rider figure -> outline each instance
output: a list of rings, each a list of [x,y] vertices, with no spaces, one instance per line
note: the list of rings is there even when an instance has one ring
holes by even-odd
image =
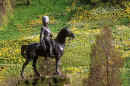
[[[42,19],[43,26],[41,27],[40,38],[40,44],[42,47],[47,48],[47,44],[49,47],[50,56],[53,56],[52,46],[51,41],[52,35],[50,29],[48,28],[49,18],[48,16],[43,16]]]

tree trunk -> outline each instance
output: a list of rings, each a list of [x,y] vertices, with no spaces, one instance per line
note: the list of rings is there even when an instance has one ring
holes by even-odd
[[[31,0],[26,0],[26,4],[28,7],[31,3]]]
[[[5,0],[0,0],[0,7],[1,13],[0,11],[1,14],[5,14]]]
[[[10,15],[12,11],[12,7],[11,0],[0,0],[0,24],[7,24],[8,16],[9,15]]]

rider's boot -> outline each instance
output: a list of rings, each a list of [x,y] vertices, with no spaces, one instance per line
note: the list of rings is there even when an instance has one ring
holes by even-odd
[[[52,48],[50,46],[50,56],[52,56],[53,58],[54,54]]]

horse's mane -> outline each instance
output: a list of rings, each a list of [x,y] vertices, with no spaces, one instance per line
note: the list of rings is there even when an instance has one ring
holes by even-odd
[[[65,32],[68,28],[69,27],[65,27],[61,29],[58,34],[56,38],[56,40],[61,39],[65,36],[62,34],[65,34]]]

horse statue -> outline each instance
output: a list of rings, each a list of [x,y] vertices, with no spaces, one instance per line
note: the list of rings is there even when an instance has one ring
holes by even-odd
[[[32,67],[33,65],[33,69],[36,75],[40,77],[40,75],[38,71],[37,70],[36,65],[38,57],[38,56],[42,56],[46,59],[45,60],[48,58],[54,58],[56,62],[56,74],[59,74],[58,64],[59,64],[60,59],[64,52],[65,42],[67,37],[73,38],[75,37],[73,33],[66,27],[64,27],[58,34],[56,38],[57,39],[52,39],[51,41],[53,45],[53,50],[54,56],[49,56],[51,55],[47,53],[50,53],[47,51],[49,50],[45,48],[40,46],[40,43],[35,43],[27,45],[22,45],[21,48],[21,55],[26,59],[22,67],[21,73],[21,77],[24,78],[24,74],[23,76],[24,70],[25,68],[30,61],[33,60]]]

